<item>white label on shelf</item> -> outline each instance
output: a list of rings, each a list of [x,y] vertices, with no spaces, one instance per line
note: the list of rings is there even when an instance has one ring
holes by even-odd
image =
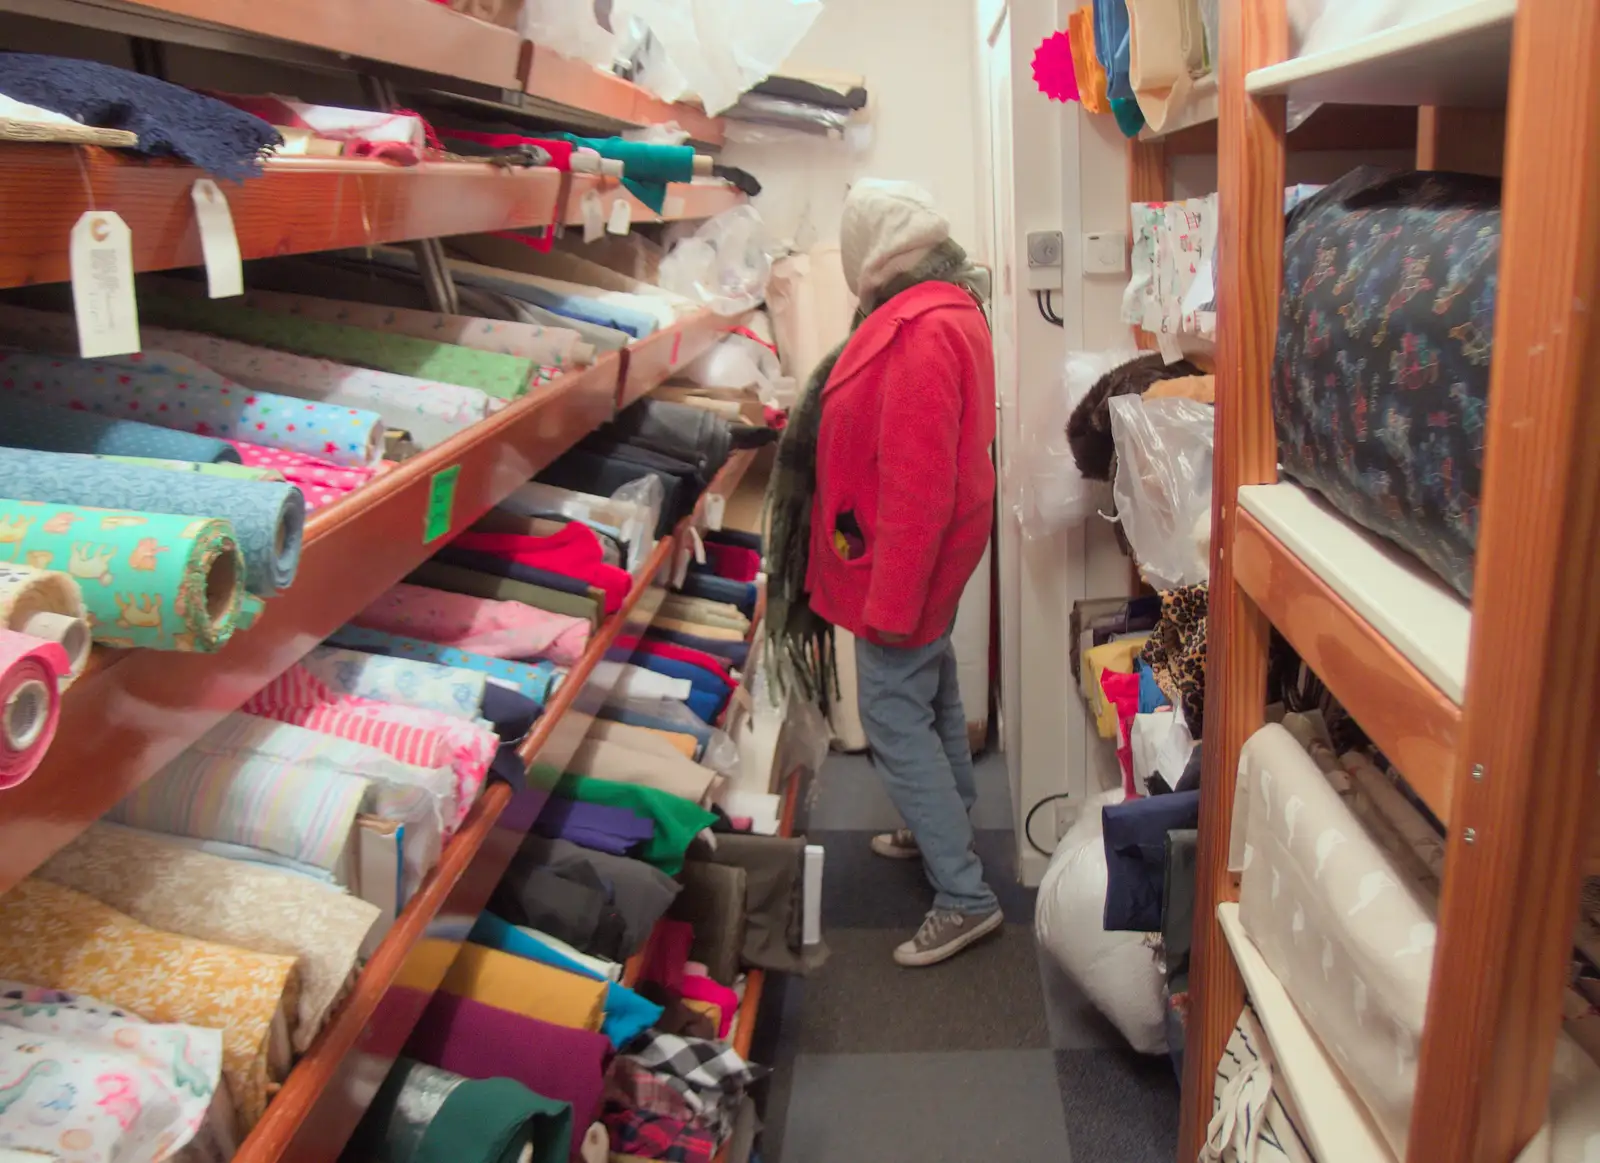
[[[672,588],[676,589],[681,587],[686,579],[693,557],[690,546],[686,544],[680,544],[673,563],[671,583]]]
[[[211,179],[198,179],[191,190],[207,273],[209,296],[214,299],[241,295],[243,291],[242,260],[230,209],[225,195]]]
[[[1163,331],[1157,333],[1158,347],[1164,362],[1170,365],[1183,359],[1183,353],[1176,337],[1169,333]]]
[[[704,512],[705,526],[710,531],[720,531],[723,527],[726,498],[720,494],[710,493],[705,496]]]
[[[686,208],[686,203],[684,197],[677,195],[667,195],[664,201],[662,213],[663,218],[672,220],[681,219],[684,215]]]
[[[134,286],[130,229],[117,213],[107,211],[89,211],[82,214],[71,232],[69,255],[72,290],[82,358],[90,358],[135,353],[141,349]]]
[[[610,215],[606,228],[611,234],[624,236],[629,234],[631,226],[631,205],[626,195],[619,195],[612,203]]]
[[[597,190],[591,190],[582,195],[581,204],[584,243],[589,244],[597,241],[603,236],[605,227],[603,206],[600,194]]]

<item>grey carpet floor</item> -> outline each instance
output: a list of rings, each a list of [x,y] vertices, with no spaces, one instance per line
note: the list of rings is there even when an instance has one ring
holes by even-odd
[[[1008,922],[997,936],[934,969],[904,970],[893,964],[892,949],[918,926],[932,896],[917,862],[886,861],[869,852],[870,836],[899,822],[866,758],[835,755],[823,769],[805,824],[809,839],[826,847],[824,920],[831,956],[825,968],[808,978],[775,978],[766,994],[755,1057],[774,1066],[767,1092],[763,1163],[1172,1163],[1176,1151],[1178,1086],[1167,1059],[1137,1056],[1080,992],[1035,945],[1032,933],[1034,892],[1018,885],[1009,786],[1003,759],[989,756],[978,767],[980,799],[974,813],[978,848]]]

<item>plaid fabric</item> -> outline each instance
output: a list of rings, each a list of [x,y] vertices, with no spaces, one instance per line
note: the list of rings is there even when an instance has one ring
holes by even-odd
[[[610,1137],[610,1147],[613,1154],[678,1163],[711,1163],[719,1141],[708,1132],[674,1119],[631,1108],[608,1106],[602,1119]]]
[[[693,1113],[692,1122],[711,1131],[720,1139],[730,1134],[739,1102],[750,1085],[766,1072],[747,1062],[731,1048],[721,1043],[697,1038],[648,1031],[626,1047],[626,1053],[617,1060],[651,1073],[681,1096]]]
[[[679,1080],[660,1075],[638,1064],[636,1060],[625,1056],[614,1059],[606,1076],[604,1097],[607,1103],[689,1123],[695,1122],[702,1105],[692,1101],[680,1088]]]

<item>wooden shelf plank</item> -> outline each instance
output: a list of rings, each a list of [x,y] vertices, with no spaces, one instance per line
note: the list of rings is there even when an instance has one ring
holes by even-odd
[[[599,190],[604,213],[609,217],[615,202],[622,201],[629,203],[632,224],[637,225],[682,220],[697,220],[711,217],[746,201],[745,195],[731,185],[723,183],[674,183],[670,185],[662,212],[658,214],[648,208],[615,179],[591,175],[575,175],[567,210],[567,225],[581,225],[583,221],[582,197],[591,190]]]
[[[1246,90],[1254,96],[1281,95],[1297,101],[1324,101],[1351,104],[1478,107],[1503,107],[1508,89],[1511,35],[1517,0],[1477,0],[1468,4],[1359,39],[1353,43],[1253,70],[1246,76]]]
[[[284,158],[266,162],[264,176],[238,184],[224,184],[243,258],[249,259],[425,238],[547,225],[554,219],[560,174],[546,169],[511,171],[485,163],[435,162],[407,168],[369,160]],[[130,228],[136,272],[199,265],[203,259],[189,191],[202,172],[189,166],[148,162],[115,151],[63,145],[0,145],[0,189],[5,189],[8,228],[0,245],[0,287],[64,281],[69,277],[67,242],[73,225],[89,208],[119,212]]]
[[[527,71],[522,87],[529,96],[554,105],[587,111],[627,125],[646,126],[675,122],[697,142],[720,147],[725,139],[723,120],[709,116],[697,106],[664,102],[634,83],[541,46],[526,43],[523,50]]]
[[[1217,917],[1278,1064],[1278,1075],[1288,1087],[1304,1121],[1300,1127],[1315,1157],[1344,1163],[1393,1163],[1394,1157],[1358,1099],[1303,1019],[1238,919],[1239,905],[1226,901],[1217,907]]]
[[[1240,488],[1238,504],[1352,607],[1456,705],[1464,700],[1471,615],[1470,605],[1408,553],[1352,523],[1310,490],[1288,482]]]
[[[1248,489],[1240,489],[1241,503],[1233,541],[1234,574],[1237,584],[1276,627],[1441,820],[1449,820],[1461,712],[1365,618],[1326,583],[1310,565],[1270,531],[1241,502]]]

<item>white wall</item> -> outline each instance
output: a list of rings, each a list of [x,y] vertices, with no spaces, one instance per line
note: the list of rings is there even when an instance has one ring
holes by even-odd
[[[777,236],[793,238],[808,217],[815,242],[837,242],[840,207],[849,182],[866,176],[915,181],[929,190],[951,222],[954,237],[979,258],[977,195],[980,178],[976,121],[982,111],[975,98],[976,44],[973,35],[973,0],[828,0],[821,15],[786,65],[864,75],[872,104],[870,144],[858,153],[843,142],[790,134],[772,145],[728,145],[721,154],[725,163],[748,168],[765,186],[755,204]]]

